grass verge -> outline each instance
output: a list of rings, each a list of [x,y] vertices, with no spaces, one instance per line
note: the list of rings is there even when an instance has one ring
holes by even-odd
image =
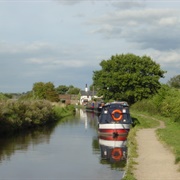
[[[174,122],[166,118],[161,119],[165,122],[165,124],[166,128],[162,129],[158,129],[156,130],[159,140],[172,151],[175,156],[175,164],[179,164],[179,172],[180,170],[180,123],[176,122]]]

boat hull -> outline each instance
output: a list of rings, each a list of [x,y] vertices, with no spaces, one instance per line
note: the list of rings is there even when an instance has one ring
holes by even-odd
[[[98,131],[99,134],[104,135],[110,136],[113,135],[111,136],[118,135],[127,135],[130,129],[130,124],[119,124],[113,123],[110,123],[106,124],[99,124]]]
[[[122,147],[126,145],[127,137],[128,136],[119,136],[115,138],[114,138],[111,136],[99,136],[99,144],[113,148],[116,147]]]

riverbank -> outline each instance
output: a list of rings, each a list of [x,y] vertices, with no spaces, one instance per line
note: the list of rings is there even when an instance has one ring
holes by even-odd
[[[61,107],[60,105],[55,105],[50,102],[51,101],[43,100],[28,100],[24,101],[20,100],[9,100],[5,101],[1,101],[0,104],[0,133],[1,135],[12,134],[17,131],[23,131],[23,130],[45,125],[49,123],[55,122],[66,116],[74,114],[75,110],[74,106],[70,105]]]
[[[135,121],[135,126],[131,130],[128,137],[128,162],[125,177],[122,179],[127,180],[135,180],[135,179],[139,180],[141,178],[136,174],[141,174],[141,167],[145,173],[144,180],[150,178],[149,173],[153,176],[154,172],[150,167],[156,166],[156,162],[159,160],[160,165],[159,166],[160,168],[165,166],[163,159],[157,159],[161,157],[161,151],[156,144],[160,144],[164,148],[161,148],[167,150],[166,158],[165,159],[171,156],[171,163],[166,163],[172,165],[170,169],[165,172],[169,172],[174,165],[176,173],[180,173],[177,170],[180,166],[179,160],[180,154],[179,155],[180,150],[179,139],[180,135],[179,124],[177,123],[173,123],[168,119],[157,117],[155,118],[147,114],[139,112],[132,111],[131,113],[133,118]],[[148,170],[152,170],[150,172],[146,172],[143,168],[145,168],[148,167]],[[153,159],[153,162],[145,161],[149,159],[148,158]],[[165,170],[155,169],[156,172],[163,171]],[[163,122],[158,120],[162,118]],[[143,150],[138,150],[142,147]],[[141,151],[146,154],[143,155]],[[156,148],[157,152],[154,152]],[[164,122],[166,124],[163,126]],[[152,138],[149,136],[152,135]],[[177,175],[180,177],[180,174]],[[142,160],[142,162],[138,161]],[[142,156],[139,155],[142,154]],[[151,178],[154,179],[156,178]],[[165,179],[167,178],[162,178]]]

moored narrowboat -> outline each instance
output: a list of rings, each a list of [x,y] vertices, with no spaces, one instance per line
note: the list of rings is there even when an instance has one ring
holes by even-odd
[[[118,102],[114,102],[105,104],[102,108],[101,113],[99,117],[98,126],[98,133],[102,135],[110,135],[114,136],[123,135],[127,135],[130,129],[132,123],[132,119],[130,115],[128,103],[124,101],[120,101]]]
[[[86,111],[89,112],[93,112],[99,115],[101,112],[102,108],[104,104],[105,103],[99,102],[88,102],[86,105]]]

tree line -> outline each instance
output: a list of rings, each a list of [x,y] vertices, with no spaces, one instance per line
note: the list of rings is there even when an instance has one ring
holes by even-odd
[[[42,99],[51,101],[52,102],[58,102],[59,100],[59,95],[62,94],[79,94],[80,89],[72,85],[68,86],[64,85],[60,85],[57,87],[56,88],[52,82],[37,82],[33,84],[33,86],[32,90],[24,94],[20,99],[36,99],[42,100]]]
[[[14,99],[12,98],[16,99],[27,100],[27,99],[34,100],[32,99],[39,100],[48,100],[52,102],[58,102],[59,100],[59,94],[67,94],[78,95],[80,91],[80,88],[76,87],[75,87],[72,85],[67,86],[65,85],[60,85],[57,87],[51,82],[37,82],[33,84],[32,90],[29,91],[25,93],[0,93],[0,102],[1,100]]]
[[[92,78],[93,82],[91,86],[90,85],[90,90],[95,90],[99,96],[103,96],[104,101],[119,100],[123,100],[128,101],[129,104],[133,104],[143,99],[149,98],[156,94],[163,84],[159,83],[160,78],[164,78],[166,71],[162,70],[159,64],[154,61],[151,57],[147,56],[138,56],[130,53],[128,54],[118,54],[111,56],[111,58],[100,62],[101,69],[97,71],[93,71],[93,75]],[[32,90],[28,92],[20,95],[21,99],[43,99],[55,102],[59,102],[59,94],[79,94],[81,88],[75,87],[72,85],[68,86],[64,85],[60,85],[56,88],[52,82],[37,82],[33,84]],[[168,86],[180,89],[180,75],[176,76],[171,78],[167,83]],[[0,99],[7,98],[12,98],[12,94],[4,94],[0,93]]]

